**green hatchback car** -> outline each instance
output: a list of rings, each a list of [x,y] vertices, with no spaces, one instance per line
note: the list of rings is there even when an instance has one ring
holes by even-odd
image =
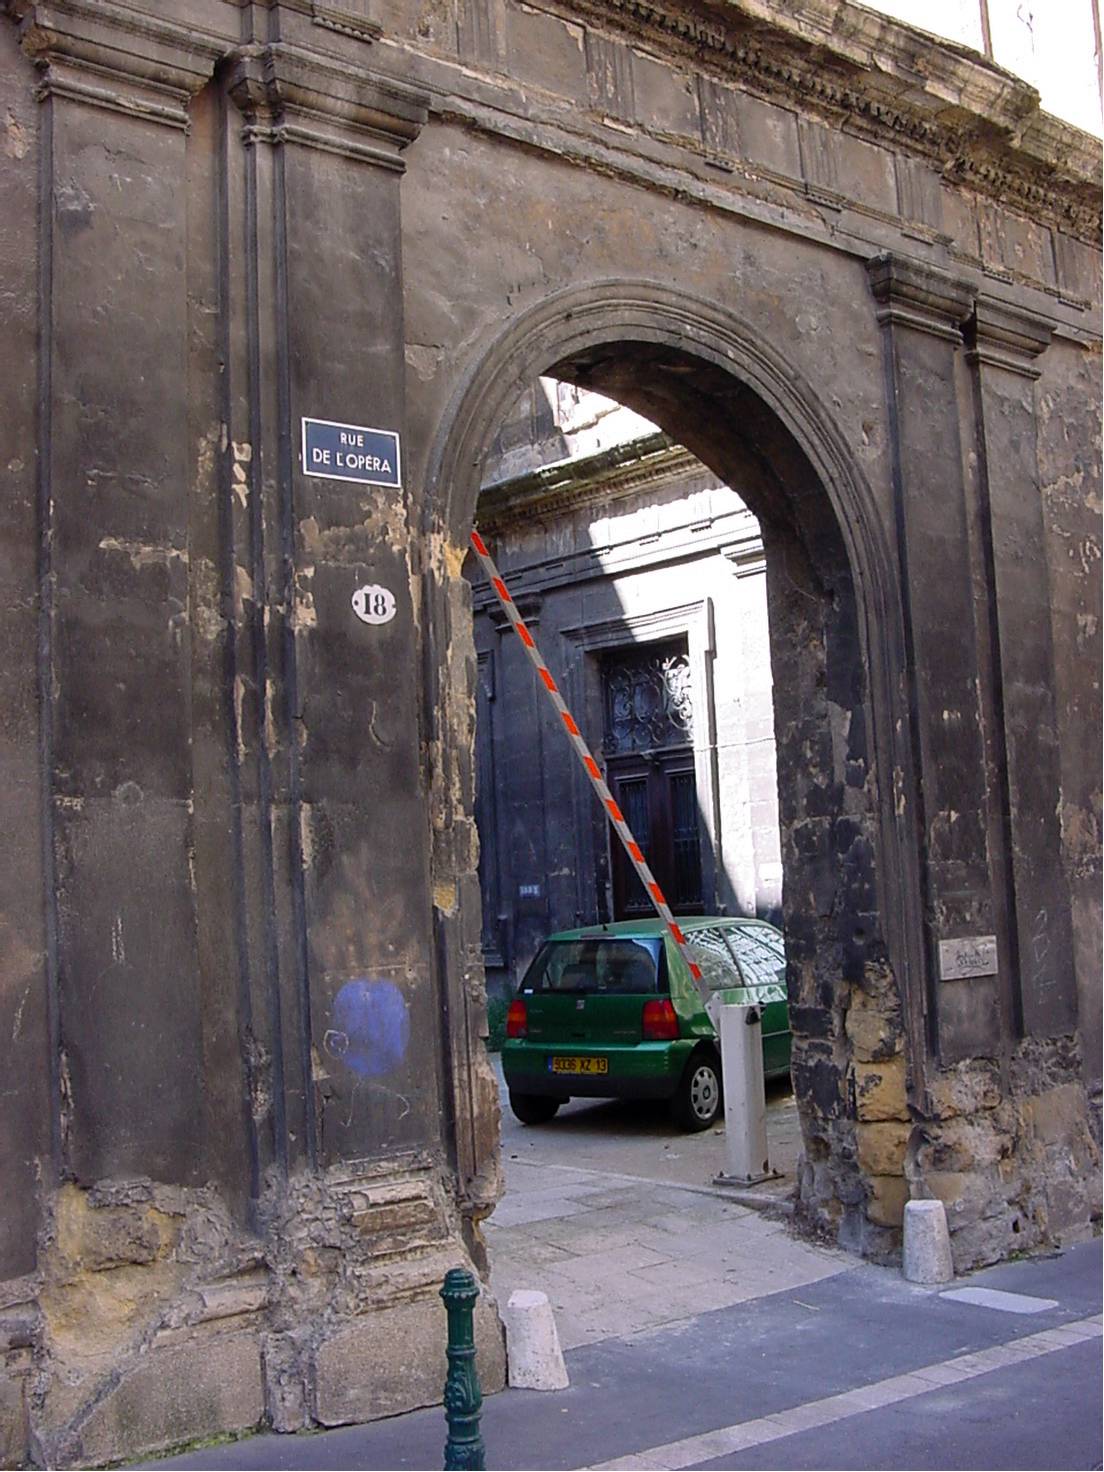
[[[508,1010],[502,1061],[512,1112],[525,1124],[545,1123],[571,1097],[669,1099],[675,1121],[686,1131],[706,1130],[716,1119],[722,1102],[720,1050],[715,1030],[683,957],[661,921],[626,921],[554,934],[546,940],[529,967]],[[765,1076],[787,1075],[790,1062],[790,1034],[786,999],[784,942],[779,930],[755,919],[687,917],[678,921],[710,991],[729,1001],[761,1004]]]

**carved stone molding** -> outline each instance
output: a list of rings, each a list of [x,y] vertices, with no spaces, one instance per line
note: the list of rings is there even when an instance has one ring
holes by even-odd
[[[693,643],[700,644],[703,654],[711,657],[716,653],[711,600],[706,599],[641,613],[624,612],[614,617],[589,621],[585,624],[561,628],[561,637],[582,652],[593,653],[616,649],[627,644],[642,644],[680,637],[693,638]]]
[[[534,628],[539,625],[543,599],[539,593],[520,593],[513,596],[514,605],[523,621],[529,626]],[[512,624],[496,599],[491,595],[485,602],[477,597],[476,601],[475,612],[485,612],[497,633],[504,634],[512,630]]]
[[[480,525],[487,531],[539,517],[555,516],[569,509],[621,500],[649,487],[700,472],[702,463],[663,433],[658,432],[593,455],[540,468],[490,486],[481,492],[479,506]]]
[[[429,113],[426,99],[418,92],[399,83],[373,76],[359,68],[354,72],[321,55],[281,41],[268,45],[248,45],[235,51],[229,73],[229,93],[246,119],[246,142],[296,143],[402,171],[404,166],[400,153],[417,137]]]
[[[311,0],[311,18],[315,25],[367,43],[374,42],[382,33],[382,26],[368,15],[364,0],[345,0],[341,3],[336,3],[332,0]]]
[[[539,0],[539,7],[570,21],[621,32],[630,42],[698,72],[705,68],[722,80],[774,102],[816,114],[832,126],[899,152],[906,150],[926,159],[942,177],[1028,213],[1034,218],[1096,244],[1101,239],[1100,152],[1097,142],[1080,130],[1041,111],[1037,90],[985,59],[845,0],[826,0],[797,14],[791,0],[692,0]]]
[[[313,25],[338,35],[370,45],[380,38],[384,29],[373,13],[378,7],[377,0],[276,0],[279,10],[287,14],[304,16]]]
[[[766,564],[764,545],[760,533],[757,531],[746,536],[739,541],[722,548],[720,553],[731,566],[732,571],[737,578],[745,578],[760,575],[765,572]]]
[[[974,304],[974,289],[966,282],[939,269],[909,261],[891,254],[883,254],[868,262],[868,273],[872,292],[877,303],[877,320],[884,325],[906,326],[960,344],[962,340],[962,324],[970,314]]]
[[[223,39],[156,14],[134,10],[105,0],[47,0],[47,4],[26,0],[7,0],[4,9],[16,23],[21,47],[42,74],[38,99],[57,96],[186,130],[188,99],[208,81],[227,44]]]
[[[1001,368],[1031,379],[1038,379],[1041,371],[1036,362],[1051,342],[1053,325],[1035,314],[999,303],[978,299],[972,319],[966,325],[967,360],[972,363]]]

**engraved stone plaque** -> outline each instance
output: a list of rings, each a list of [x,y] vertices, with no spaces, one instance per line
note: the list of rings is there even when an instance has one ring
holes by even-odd
[[[945,981],[995,975],[997,971],[997,945],[995,936],[972,936],[939,941],[940,980]]]

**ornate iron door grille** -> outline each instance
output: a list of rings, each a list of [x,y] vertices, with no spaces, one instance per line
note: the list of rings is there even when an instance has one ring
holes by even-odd
[[[606,656],[602,664],[605,696],[605,718],[604,755],[617,756],[690,745],[693,739],[693,717],[689,658],[683,641],[617,651]]]

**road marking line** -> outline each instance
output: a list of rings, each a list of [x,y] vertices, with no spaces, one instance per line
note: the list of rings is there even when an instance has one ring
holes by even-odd
[[[1104,1333],[1097,1315],[982,1350],[944,1360],[763,1417],[727,1426],[588,1467],[587,1472],[676,1472],[751,1447],[926,1394],[945,1385],[953,1384],[1096,1338]]]
[[[979,1287],[967,1287],[941,1292],[939,1298],[1019,1314],[1033,1314],[1058,1308],[1058,1301],[1051,1299]]]
[[[940,1386],[957,1382],[962,1377],[958,1371],[950,1369],[945,1362],[922,1367],[910,1373],[920,1379],[927,1381],[932,1386]]]

